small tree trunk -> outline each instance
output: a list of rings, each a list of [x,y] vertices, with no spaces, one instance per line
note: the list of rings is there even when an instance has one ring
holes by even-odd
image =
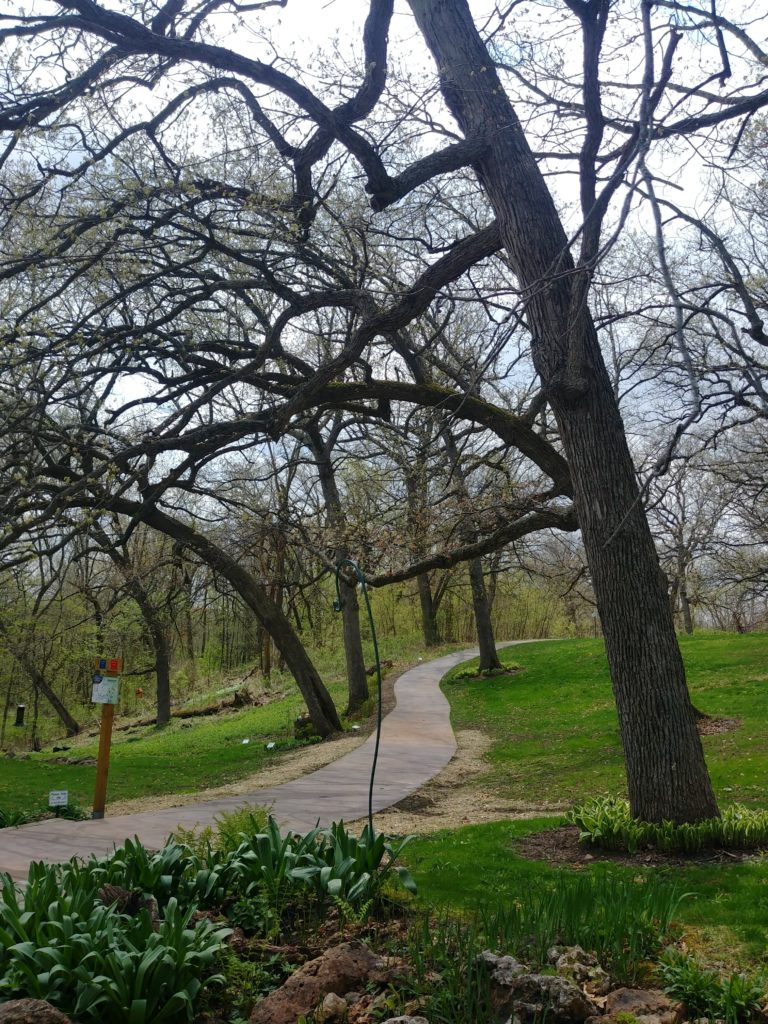
[[[490,611],[484,579],[482,561],[479,557],[469,561],[469,574],[472,593],[473,607],[480,653],[480,671],[490,671],[501,667],[496,650]]]
[[[422,626],[425,644],[428,648],[439,644],[440,638],[436,620],[436,613],[433,600],[429,575],[423,572],[417,578],[418,590],[420,603]]]
[[[167,725],[171,719],[170,644],[167,630],[162,616],[153,605],[140,581],[127,574],[127,589],[138,605],[147,628],[155,660],[157,725]]]
[[[369,691],[362,647],[360,629],[360,612],[356,586],[343,584],[342,589],[342,615],[345,658],[348,682],[348,701],[347,714],[353,713],[369,699]]]
[[[35,688],[47,699],[62,722],[68,736],[75,736],[81,731],[81,727],[67,709],[48,683],[44,676],[27,656],[20,656],[19,660],[32,681]]]
[[[685,581],[683,580],[680,590],[680,603],[683,620],[683,626],[685,633],[689,635],[693,634],[694,630],[690,604],[688,599]]]
[[[353,712],[369,699],[369,692],[359,622],[359,606],[355,587],[344,585],[342,589],[343,638],[348,685],[348,713]],[[325,444],[319,429],[313,425],[307,431],[318,472],[329,525],[338,537],[342,537],[345,524],[343,510],[332,461],[333,437]],[[350,556],[347,544],[339,543],[336,548],[337,564]]]
[[[13,688],[10,677],[7,680],[5,697],[3,711],[2,725],[0,727],[0,749],[2,749],[4,743],[8,717],[9,715],[12,698]]]

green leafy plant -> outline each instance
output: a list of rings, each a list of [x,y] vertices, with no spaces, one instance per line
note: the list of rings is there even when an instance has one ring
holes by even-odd
[[[215,833],[213,827],[209,825],[204,827],[194,826],[187,828],[179,825],[171,834],[170,841],[187,848],[197,859],[204,860],[215,843]]]
[[[228,812],[224,812],[214,818],[216,833],[213,843],[214,848],[226,852],[230,852],[236,850],[243,840],[266,831],[270,817],[269,808],[258,805],[245,804]]]
[[[58,817],[76,821],[87,820],[91,818],[91,812],[76,802],[72,802],[58,809]]]
[[[684,1003],[690,1016],[724,1020],[728,1024],[743,1024],[759,1014],[768,996],[765,976],[761,974],[732,973],[723,977],[716,971],[703,967],[696,958],[675,949],[668,949],[658,964],[658,972],[665,992]]]
[[[0,905],[0,1000],[25,997],[45,999],[85,1024],[107,1020],[120,1024],[171,1024],[192,1019],[194,1002],[204,984],[212,982],[214,958],[228,932],[203,919],[192,926],[194,904],[182,909],[175,897],[169,897],[157,920],[146,907],[134,914],[120,913],[116,905],[106,906],[98,898],[105,874],[103,865],[95,861],[82,865],[72,862],[63,866],[35,864],[31,867],[26,888],[18,890],[7,876],[3,877]]]
[[[0,807],[0,829],[11,827],[16,827],[34,820],[37,816],[31,812],[23,810],[5,810]]]
[[[362,924],[368,917],[371,911],[373,905],[373,901],[369,900],[356,906],[353,905],[343,898],[338,896],[333,898],[333,903],[336,908],[339,915],[340,929],[342,932],[347,924],[358,925]]]
[[[234,903],[228,910],[228,917],[231,922],[242,929],[246,935],[262,935],[269,938],[278,936],[281,929],[281,921],[266,892],[256,890],[252,895],[243,898]]]
[[[588,875],[559,874],[550,882],[519,894],[512,902],[483,909],[482,914],[482,929],[491,947],[513,951],[538,968],[546,964],[547,950],[554,944],[579,945],[595,954],[600,962],[620,981],[633,984],[641,975],[644,961],[656,955],[677,933],[674,921],[680,902],[686,897],[672,886],[653,876],[631,879],[604,869]]]
[[[696,854],[707,848],[720,847],[740,849],[757,849],[768,847],[768,811],[753,810],[737,804],[726,807],[720,817],[693,823],[676,824],[670,821],[655,823],[644,822],[631,816],[628,801],[614,797],[597,797],[576,807],[565,816],[566,821],[579,827],[579,838],[581,842],[606,849],[627,851],[632,854],[642,849],[654,848],[662,852]]]
[[[88,863],[89,871],[99,884],[115,884],[130,890],[140,890],[147,895],[153,896],[161,907],[172,898],[177,898],[189,888],[188,881],[204,864],[188,849],[174,842],[169,842],[159,851],[151,853],[136,839],[127,841],[110,856],[105,858],[92,858]]]
[[[408,837],[395,844],[383,834],[372,832],[367,824],[359,838],[347,830],[342,821],[317,835],[316,851],[303,855],[301,865],[292,870],[292,876],[307,882],[322,902],[329,897],[342,898],[353,906],[370,901],[377,897],[388,878],[396,878],[401,886],[412,893],[416,893],[416,885],[408,869],[396,862],[412,838]]]
[[[217,954],[216,963],[217,974],[224,979],[222,985],[210,988],[202,1003],[203,1007],[211,1004],[225,1007],[228,1014],[235,1013],[238,1019],[248,1019],[255,1003],[280,985],[294,970],[295,966],[276,953],[260,960],[240,959],[226,946]]]

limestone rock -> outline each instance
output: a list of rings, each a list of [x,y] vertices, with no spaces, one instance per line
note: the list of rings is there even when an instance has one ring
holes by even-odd
[[[478,956],[477,960],[488,968],[492,982],[496,985],[505,987],[510,985],[514,979],[528,973],[528,969],[513,957],[508,955],[498,955],[489,950],[485,950]]]
[[[429,1024],[426,1018],[419,1016],[411,1016],[406,1015],[387,1019],[383,1024]]]
[[[273,992],[255,1006],[250,1017],[251,1024],[294,1024],[300,1016],[313,1012],[329,993],[342,997],[348,992],[365,987],[368,981],[386,981],[392,970],[385,960],[377,956],[360,943],[351,942],[329,949],[319,957],[306,963],[287,980],[282,987]]]
[[[0,1023],[5,1024],[71,1024],[70,1018],[44,1000],[30,999],[19,999],[0,1004]]]
[[[599,1018],[601,1024],[616,1024],[616,1014],[630,1014],[637,1019],[638,1024],[679,1024],[684,1018],[684,1006],[670,999],[662,991],[621,988],[609,993],[606,998],[605,1015]]]
[[[320,1010],[316,1012],[315,1017],[320,1024],[330,1021],[344,1020],[347,1014],[348,1004],[346,1000],[337,994],[330,992],[324,997]]]
[[[590,995],[604,995],[610,991],[611,979],[599,964],[595,956],[587,952],[579,945],[572,946],[554,946],[547,952],[547,960],[562,976],[573,979],[578,985],[583,986]]]
[[[562,1024],[569,1022],[582,1022],[594,1014],[595,1008],[577,986],[563,977],[533,974],[527,974],[514,979],[508,990],[510,1008],[523,1022],[543,1019],[546,1015],[547,1019]]]

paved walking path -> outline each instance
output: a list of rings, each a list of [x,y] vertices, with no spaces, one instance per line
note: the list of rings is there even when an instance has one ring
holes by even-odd
[[[179,807],[78,822],[58,819],[0,830],[0,870],[19,880],[26,878],[30,861],[61,862],[73,856],[103,855],[135,835],[149,848],[160,848],[176,826],[209,825],[215,816],[249,802],[272,805],[274,815],[283,825],[300,831],[341,819],[351,821],[367,815],[369,778],[375,735],[371,736],[364,744],[329,765],[292,782],[253,791],[251,795],[241,795]],[[477,656],[476,648],[437,659],[405,672],[395,683],[396,708],[384,719],[374,793],[374,810],[381,810],[399,802],[441,771],[456,751],[456,742],[450,723],[450,706],[439,688],[440,679],[451,667]]]

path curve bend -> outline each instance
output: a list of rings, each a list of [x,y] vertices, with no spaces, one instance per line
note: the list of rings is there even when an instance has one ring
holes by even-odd
[[[356,749],[324,767],[298,779],[275,786],[255,789],[252,793],[159,810],[134,813],[88,821],[55,819],[0,831],[0,870],[19,880],[26,878],[30,861],[63,862],[74,856],[107,855],[127,838],[137,836],[149,848],[160,848],[174,828],[211,824],[215,816],[249,802],[272,805],[275,817],[285,826],[304,832],[319,822],[324,826],[340,819],[350,821],[364,817],[368,810],[368,791],[375,733]],[[450,722],[450,707],[438,684],[451,667],[478,656],[475,648],[425,662],[403,673],[395,683],[396,707],[384,718],[373,801],[375,812],[392,806],[424,785],[447,765],[456,751],[456,741]]]

